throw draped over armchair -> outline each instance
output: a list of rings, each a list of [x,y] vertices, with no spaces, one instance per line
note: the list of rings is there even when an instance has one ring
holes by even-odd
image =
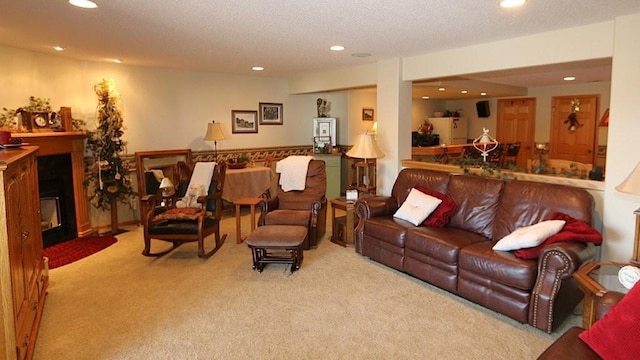
[[[260,203],[261,211],[258,226],[271,225],[298,225],[307,227],[309,235],[303,245],[304,250],[315,247],[324,234],[326,229],[327,204],[326,193],[326,171],[325,162],[321,160],[311,160],[308,166],[304,190],[283,191],[279,185],[276,195],[264,200]]]
[[[178,162],[175,166],[172,180],[176,190],[171,197],[163,196],[161,190],[156,194],[144,196],[142,200],[146,203],[147,213],[142,216],[145,246],[142,254],[146,256],[162,256],[172,251],[184,243],[198,241],[198,257],[207,258],[213,255],[223,244],[227,235],[220,235],[220,223],[222,212],[222,192],[225,180],[226,166],[225,162],[218,162],[213,168],[213,174],[209,177],[208,192],[197,194],[193,193],[192,175],[206,173],[205,167],[207,163],[196,163],[193,169],[184,162]],[[151,239],[171,242],[172,246],[168,249],[158,252],[151,252]],[[209,251],[205,250],[204,239],[213,233],[215,240],[215,247]],[[176,207],[177,203],[184,205],[185,201],[189,196],[193,196],[190,207]],[[204,185],[200,185],[199,189],[204,189]]]

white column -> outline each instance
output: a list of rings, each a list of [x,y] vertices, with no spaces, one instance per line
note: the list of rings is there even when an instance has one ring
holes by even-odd
[[[411,109],[412,83],[408,81],[402,81],[402,59],[396,58],[379,61],[377,69],[377,108],[378,112],[377,119],[378,124],[377,139],[380,149],[385,153],[385,157],[377,160],[377,193],[383,195],[390,195],[393,185],[401,166],[401,159],[411,159]]]

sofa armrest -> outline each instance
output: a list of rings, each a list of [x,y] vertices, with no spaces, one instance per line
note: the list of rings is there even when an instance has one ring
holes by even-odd
[[[595,257],[595,247],[592,243],[569,242],[564,242],[553,244],[544,248],[538,262],[538,276],[532,292],[529,309],[529,324],[544,331],[551,333],[554,327],[554,318],[562,319],[567,314],[571,312],[575,306],[582,298],[583,294],[577,288],[573,275],[582,265]],[[561,292],[563,301],[555,302],[556,299]]]
[[[355,230],[355,252],[362,254],[362,245],[365,220],[373,217],[393,215],[399,207],[395,199],[391,197],[381,196],[373,196],[375,197],[360,198],[355,205],[355,212],[359,219],[358,223]]]

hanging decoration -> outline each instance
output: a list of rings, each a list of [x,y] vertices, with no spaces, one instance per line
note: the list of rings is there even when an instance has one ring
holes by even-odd
[[[85,185],[93,184],[89,198],[92,205],[100,210],[110,210],[112,205],[118,202],[129,203],[136,194],[133,189],[128,169],[123,164],[120,155],[125,149],[126,143],[121,138],[124,133],[122,113],[120,109],[121,103],[120,95],[112,79],[104,80],[95,85],[94,89],[98,98],[97,115],[97,129],[88,133],[87,149],[91,151],[96,162],[85,180]]]
[[[582,127],[583,125],[578,121],[577,114],[579,111],[580,102],[579,99],[575,98],[571,100],[571,111],[568,117],[564,122],[564,124],[568,124],[568,130],[571,131],[575,131],[578,127]]]

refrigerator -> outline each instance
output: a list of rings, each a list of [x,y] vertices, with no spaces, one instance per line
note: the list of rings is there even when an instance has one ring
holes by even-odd
[[[438,118],[428,118],[429,122],[433,125],[433,134],[439,134],[440,144],[452,145],[459,144],[466,144],[468,136],[467,129],[467,119],[459,117],[442,117]]]

